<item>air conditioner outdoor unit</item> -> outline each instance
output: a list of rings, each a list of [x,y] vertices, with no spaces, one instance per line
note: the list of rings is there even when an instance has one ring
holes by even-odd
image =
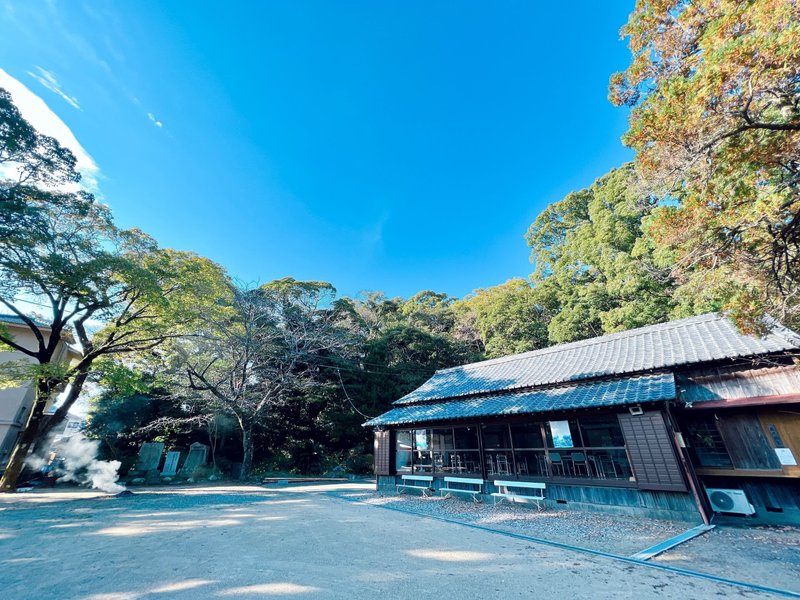
[[[726,513],[732,513],[746,515],[751,515],[755,513],[754,508],[743,491],[738,489],[726,489],[706,488],[706,492],[712,507],[715,512]]]

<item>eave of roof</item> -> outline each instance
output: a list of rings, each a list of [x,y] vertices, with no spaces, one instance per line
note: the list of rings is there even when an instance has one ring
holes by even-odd
[[[477,418],[489,416],[507,416],[627,405],[675,399],[676,393],[674,375],[669,372],[658,373],[576,383],[551,388],[512,393],[499,393],[466,399],[399,406],[365,423],[364,426],[390,426]]]
[[[27,323],[20,317],[14,314],[0,314],[0,323],[14,326],[29,327]],[[50,330],[49,325],[33,317],[28,317],[38,328]]]

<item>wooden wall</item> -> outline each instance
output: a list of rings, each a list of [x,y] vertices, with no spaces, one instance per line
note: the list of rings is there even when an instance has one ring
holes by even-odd
[[[683,474],[673,447],[672,436],[668,430],[662,413],[658,411],[648,411],[641,415],[622,414],[618,415],[638,487],[644,490],[658,490],[683,491],[687,490]]]
[[[800,393],[800,368],[794,365],[756,368],[740,365],[713,367],[676,373],[676,383],[679,389],[679,398],[681,402],[688,403],[719,400],[780,396]]]
[[[391,431],[378,431],[374,432],[374,470],[376,475],[391,475],[394,471],[394,458],[392,448],[392,438]]]

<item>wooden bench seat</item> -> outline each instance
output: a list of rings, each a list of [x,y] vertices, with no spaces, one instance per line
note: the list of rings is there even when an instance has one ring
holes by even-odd
[[[534,502],[540,510],[545,499],[544,492],[546,488],[546,484],[537,482],[496,480],[492,483],[497,487],[499,491],[491,494],[496,505],[498,499],[513,502]],[[520,491],[510,491],[509,488]]]
[[[416,489],[421,491],[423,496],[427,496],[429,491],[433,491],[433,476],[409,475],[402,475],[403,484],[396,484],[396,488],[399,493],[405,489]]]
[[[453,477],[444,477],[445,486],[439,490],[442,495],[454,493],[468,494],[473,496],[473,500],[478,501],[477,496],[481,494],[483,490],[484,479],[475,478]],[[455,484],[462,484],[472,486],[469,488],[465,488],[451,487],[450,483]]]

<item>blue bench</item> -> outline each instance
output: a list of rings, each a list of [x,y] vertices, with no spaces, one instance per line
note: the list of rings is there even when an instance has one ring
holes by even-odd
[[[433,476],[407,475],[402,475],[403,484],[396,484],[396,488],[399,493],[402,493],[401,490],[408,489],[416,489],[421,491],[423,496],[427,497],[429,491],[433,491]]]
[[[478,503],[478,495],[482,493],[484,481],[483,479],[475,478],[453,477],[444,477],[445,487],[440,488],[440,492],[443,496],[446,492],[448,496],[453,493],[467,494],[472,495],[473,499]],[[468,488],[451,487],[451,484],[461,484],[471,486]]]
[[[545,499],[544,494],[546,487],[544,483],[520,481],[512,481],[496,480],[492,483],[497,487],[499,491],[491,494],[496,505],[498,499],[513,502],[532,502],[536,504],[538,509],[541,509]]]

